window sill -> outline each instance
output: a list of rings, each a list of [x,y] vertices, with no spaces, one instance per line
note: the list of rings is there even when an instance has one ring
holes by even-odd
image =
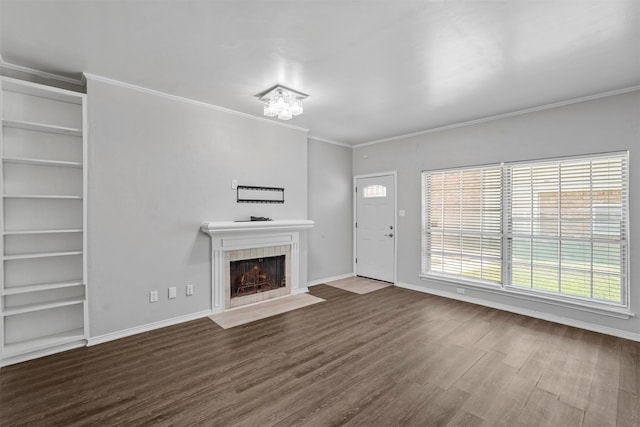
[[[423,274],[418,277],[423,280],[428,280],[447,285],[453,285],[467,289],[482,292],[486,292],[509,297],[571,309],[622,319],[628,319],[636,315],[625,307],[612,307],[550,296],[517,288],[509,287],[502,288],[502,285],[476,280],[449,276],[437,274]]]

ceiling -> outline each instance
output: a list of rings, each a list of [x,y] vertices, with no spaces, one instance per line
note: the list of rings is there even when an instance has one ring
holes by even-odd
[[[305,104],[305,113],[285,123],[309,129],[311,136],[353,145],[640,85],[640,0],[554,1],[514,0],[506,1],[308,0],[268,1],[246,0],[191,1],[147,0],[0,0],[0,54],[4,62],[76,78],[85,72],[262,117],[262,105],[253,96],[277,83],[311,94]]]

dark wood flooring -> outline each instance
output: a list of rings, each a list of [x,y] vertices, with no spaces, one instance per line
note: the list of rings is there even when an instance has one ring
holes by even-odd
[[[312,287],[311,293],[328,301],[225,331],[206,318],[92,347],[79,349],[0,369],[0,425],[118,426],[344,426],[640,426],[640,343],[633,342],[479,306],[392,287],[361,296],[323,285]]]

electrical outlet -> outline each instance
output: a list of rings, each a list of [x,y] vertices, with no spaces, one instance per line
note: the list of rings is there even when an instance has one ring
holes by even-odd
[[[168,290],[168,297],[169,299],[173,299],[177,297],[176,287],[169,287]]]
[[[456,288],[456,292],[459,294],[460,294],[464,295],[465,293],[465,289],[463,288]]]
[[[186,286],[186,295],[188,296],[192,296],[194,292],[194,288],[192,284],[190,284]]]
[[[158,291],[156,290],[151,290],[153,291],[149,291],[149,301],[150,303],[157,302],[158,300]]]

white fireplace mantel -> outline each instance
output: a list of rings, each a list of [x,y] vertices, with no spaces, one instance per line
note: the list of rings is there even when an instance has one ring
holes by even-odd
[[[245,222],[221,221],[204,222],[200,228],[202,232],[209,235],[211,239],[212,304],[212,311],[216,313],[226,310],[224,294],[226,261],[225,260],[225,252],[235,250],[250,249],[273,246],[290,245],[291,267],[290,288],[291,293],[306,292],[306,286],[300,288],[299,265],[299,231],[310,228],[315,224],[313,220],[274,220],[272,221],[249,221]]]
[[[314,225],[314,221],[310,220],[274,220],[270,221],[222,221],[204,222],[201,226],[201,231],[210,235],[215,233],[242,232],[280,230],[293,230],[310,228]]]

